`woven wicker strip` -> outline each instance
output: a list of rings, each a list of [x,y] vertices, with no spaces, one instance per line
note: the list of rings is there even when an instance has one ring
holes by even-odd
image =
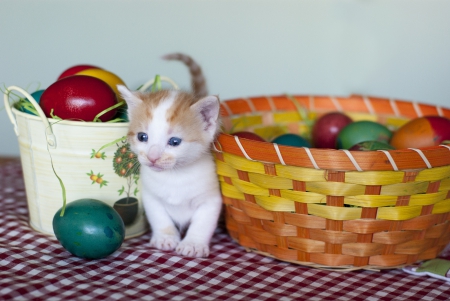
[[[249,250],[282,260],[313,267],[344,270],[396,268],[422,260],[435,258],[450,241],[450,146],[444,145],[420,149],[360,152],[325,149],[291,147],[239,138],[225,133],[243,130],[252,131],[269,140],[277,135],[289,132],[309,136],[312,120],[329,111],[344,111],[355,120],[372,120],[380,122],[394,130],[412,118],[427,115],[438,115],[450,117],[450,109],[405,101],[354,95],[346,98],[318,96],[286,96],[277,96],[245,98],[225,101],[222,105],[224,131],[215,143],[217,166],[226,213],[226,222],[229,233],[237,242]]]

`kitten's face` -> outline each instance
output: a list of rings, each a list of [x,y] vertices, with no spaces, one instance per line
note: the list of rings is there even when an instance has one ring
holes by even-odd
[[[162,91],[151,93],[145,93],[131,92],[123,86],[118,86],[119,90],[126,101],[128,106],[128,115],[130,122],[128,138],[132,150],[136,153],[141,164],[147,166],[156,171],[160,171],[176,169],[194,162],[204,154],[210,151],[210,145],[219,130],[219,99],[215,96],[209,96],[198,100],[188,93],[171,91]]]

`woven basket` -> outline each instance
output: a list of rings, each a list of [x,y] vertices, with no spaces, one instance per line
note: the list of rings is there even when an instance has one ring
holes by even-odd
[[[355,95],[345,98],[298,96],[283,96],[244,98],[224,101],[222,105],[224,132],[215,143],[217,168],[226,212],[226,225],[231,237],[248,250],[286,261],[314,267],[338,269],[375,269],[396,268],[419,261],[437,257],[450,240],[449,222],[450,218],[450,146],[444,145],[421,149],[409,149],[386,151],[349,151],[325,149],[291,147],[239,138],[225,133],[245,130],[254,132],[267,139],[286,132],[308,136],[311,128],[306,119],[313,120],[325,112],[344,111],[355,120],[369,120],[381,122],[394,130],[412,118],[431,114],[450,117],[450,110],[436,106],[382,98],[364,97]]]

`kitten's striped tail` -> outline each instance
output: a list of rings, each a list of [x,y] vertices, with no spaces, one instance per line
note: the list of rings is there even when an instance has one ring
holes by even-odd
[[[166,60],[177,60],[182,62],[188,67],[191,77],[191,81],[193,92],[196,96],[201,97],[207,96],[208,92],[207,88],[206,81],[201,68],[190,56],[180,53],[174,53],[168,54],[161,57]]]

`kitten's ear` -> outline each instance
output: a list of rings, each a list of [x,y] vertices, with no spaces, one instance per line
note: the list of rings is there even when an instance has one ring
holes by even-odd
[[[219,127],[220,100],[219,100],[218,96],[208,96],[201,99],[197,102],[192,105],[191,109],[198,113],[202,118],[205,125],[204,130],[211,134],[214,137],[218,131]]]
[[[122,97],[126,102],[128,106],[129,109],[133,109],[139,105],[142,101],[140,98],[136,97],[137,96],[126,87],[122,85],[117,85],[117,89],[118,89]]]

